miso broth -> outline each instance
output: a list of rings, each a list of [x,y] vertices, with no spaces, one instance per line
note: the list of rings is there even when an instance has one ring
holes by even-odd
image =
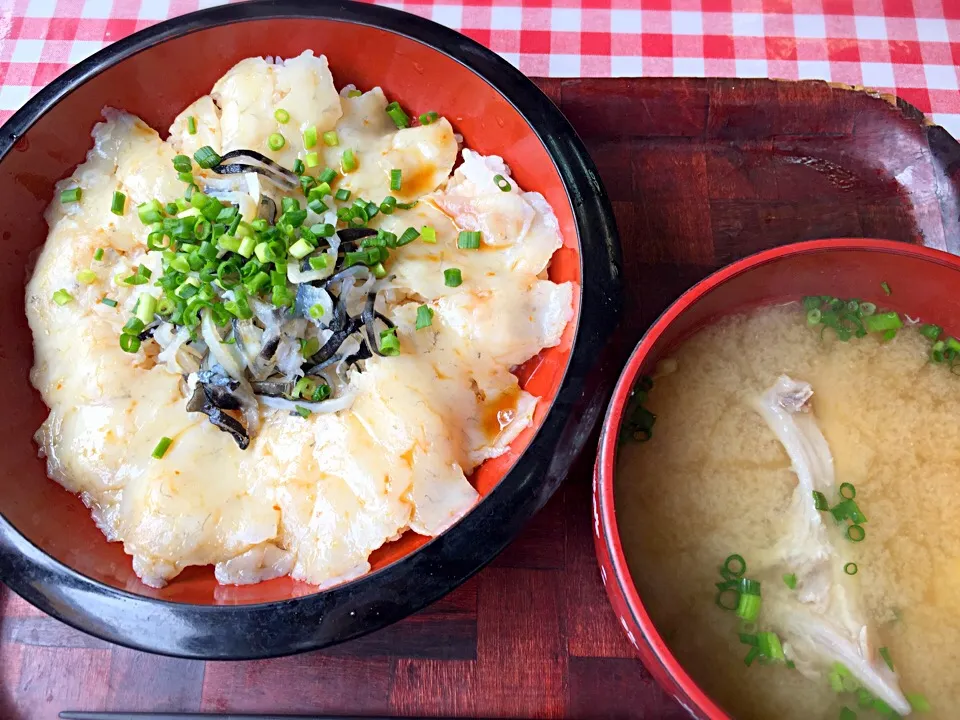
[[[960,379],[946,364],[930,362],[931,342],[914,327],[904,327],[891,340],[876,332],[841,342],[833,331],[807,325],[801,306],[792,303],[731,317],[698,332],[674,351],[644,404],[657,418],[649,441],[624,440],[619,447],[615,493],[620,532],[633,579],[653,621],[677,659],[704,691],[736,718],[837,718],[845,706],[862,718],[884,717],[878,710],[858,708],[858,692],[837,692],[831,685],[831,664],[801,672],[792,661],[744,662],[751,646],[741,642],[740,633],[778,629],[764,626],[778,599],[791,596],[789,562],[763,576],[762,605],[755,627],[745,627],[740,617],[717,606],[719,569],[730,554],[740,554],[747,563],[746,575],[790,534],[798,476],[783,445],[756,408],[757,399],[783,375],[809,384],[814,392],[807,407],[829,447],[836,483],[855,486],[855,502],[865,517],[863,541],[853,543],[829,511],[820,513],[848,572],[855,563],[855,575],[845,580],[869,630],[869,653],[885,648],[904,694],[921,693],[931,707],[925,718],[957,718],[960,698]]]

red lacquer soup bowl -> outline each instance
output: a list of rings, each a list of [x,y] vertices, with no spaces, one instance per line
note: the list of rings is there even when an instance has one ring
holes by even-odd
[[[613,330],[619,309],[618,248],[613,216],[593,164],[570,125],[537,87],[508,63],[467,38],[431,22],[390,9],[350,3],[260,2],[209,9],[157,25],[110,46],[59,77],[12,117],[0,133],[0,232],[5,247],[0,266],[2,336],[0,341],[2,472],[0,484],[0,577],[27,600],[72,625],[112,641],[152,651],[207,659],[258,657],[303,651],[346,640],[404,617],[451,590],[495,556],[554,492],[602,410],[602,395],[584,391],[602,347]],[[163,589],[150,589],[138,580],[120,544],[105,541],[79,500],[47,478],[32,435],[47,413],[27,376],[33,362],[32,342],[24,314],[24,284],[30,260],[48,233],[42,212],[52,198],[54,182],[69,175],[91,146],[90,132],[105,106],[127,109],[163,133],[178,112],[204,93],[236,62],[250,56],[294,57],[308,48],[328,56],[337,85],[378,86],[408,109],[435,110],[449,119],[471,149],[504,157],[522,188],[541,192],[556,211],[564,243],[549,267],[551,280],[576,282],[574,316],[560,345],[543,352],[516,371],[522,386],[541,398],[532,426],[513,443],[508,453],[481,466],[471,479],[483,498],[474,511],[433,541],[410,532],[374,553],[368,575],[322,592],[286,578],[247,586],[219,586],[210,568],[190,568]]]
[[[785,246],[745,258],[713,274],[686,292],[650,327],[633,352],[619,380],[604,420],[594,476],[593,499],[595,542],[603,583],[621,625],[652,675],[695,717],[713,720],[728,719],[727,713],[702,691],[675,658],[651,620],[629,572],[617,524],[631,522],[630,518],[618,517],[615,502],[616,467],[618,438],[630,394],[639,377],[652,374],[658,361],[702,327],[725,316],[759,306],[795,301],[805,296],[826,293],[842,297],[858,297],[944,327],[952,335],[960,330],[960,258],[936,250],[883,240],[844,239],[811,241]],[[894,291],[887,297],[880,284],[886,282]]]

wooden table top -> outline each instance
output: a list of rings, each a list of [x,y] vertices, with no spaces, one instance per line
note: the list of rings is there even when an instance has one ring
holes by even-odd
[[[683,718],[687,714],[652,681],[623,635],[605,597],[594,558],[590,514],[591,451],[587,451],[555,497],[522,534],[491,566],[430,608],[378,633],[320,652],[266,661],[207,663],[154,656],[111,645],[74,630],[40,613],[3,587],[0,595],[0,716],[17,720],[54,717],[61,709],[307,713],[596,718]],[[783,83],[761,80],[636,79],[539,81],[580,131],[598,164],[618,218],[624,253],[625,310],[616,358],[622,361],[645,327],[683,290],[721,265],[757,250],[802,239],[863,236],[917,242],[957,252],[960,247],[960,146],[941,129],[927,126],[912,107],[818,82]]]

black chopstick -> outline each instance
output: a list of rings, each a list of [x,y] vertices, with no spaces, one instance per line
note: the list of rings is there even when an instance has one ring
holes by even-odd
[[[453,718],[434,718],[401,716],[357,716],[325,715],[281,715],[245,714],[171,713],[131,712],[61,711],[58,716],[62,720],[458,720]]]

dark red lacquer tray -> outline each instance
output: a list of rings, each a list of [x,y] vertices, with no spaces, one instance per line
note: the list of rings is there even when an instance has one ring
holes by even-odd
[[[605,599],[594,561],[590,524],[591,457],[584,457],[552,501],[517,541],[492,566],[426,611],[373,635],[322,652],[275,660],[233,663],[206,663],[157,657],[108,645],[47,618],[4,589],[0,654],[0,717],[52,718],[60,709],[422,715],[681,718],[687,715],[652,682],[626,642]],[[803,239],[863,236],[903,240],[960,253],[960,145],[907,104],[817,82],[784,83],[762,80],[645,79],[544,81],[539,82],[580,131],[597,162],[616,211],[623,247],[626,312],[610,369],[613,374],[646,326],[682,291],[719,266],[760,249]]]

